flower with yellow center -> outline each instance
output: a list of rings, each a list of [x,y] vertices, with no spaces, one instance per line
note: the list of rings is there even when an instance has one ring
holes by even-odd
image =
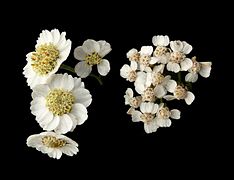
[[[27,54],[27,64],[24,68],[24,72],[23,73],[27,80],[28,85],[32,88],[39,84],[45,84],[48,79],[49,79],[51,75],[55,74],[58,70],[60,66],[67,58],[70,52],[71,48],[71,41],[65,39],[66,33],[64,32],[60,33],[57,29],[55,29],[51,31],[45,30],[43,30],[39,37],[34,51]]]
[[[170,44],[170,46],[173,51],[170,55],[168,64],[167,65],[167,70],[170,71],[177,73],[180,71],[186,71],[192,67],[192,60],[188,58],[186,58],[186,55],[190,53],[192,49],[192,46],[187,43],[188,42],[182,41],[171,41]]]
[[[97,69],[100,75],[105,76],[109,73],[110,69],[110,65],[108,60],[102,58],[105,56],[111,51],[111,47],[110,44],[105,41],[97,41],[90,39],[89,39],[85,41],[82,46],[78,46],[74,51],[74,56],[76,59],[81,61],[75,66],[75,71],[79,77],[84,78],[88,76],[91,72],[94,65],[97,65]]]
[[[146,133],[149,133],[156,132],[158,125],[156,124],[156,120],[155,116],[157,111],[158,111],[158,104],[155,104],[150,102],[144,103],[146,102],[142,102],[140,106],[140,111],[135,110],[131,115],[132,115],[132,121],[135,122],[143,122],[144,124],[144,129]]]
[[[194,101],[195,97],[193,93],[187,90],[187,88],[181,85],[178,85],[176,82],[175,86],[176,84],[175,88],[173,88],[171,92],[174,94],[172,95],[165,95],[163,98],[169,101],[172,100],[176,99],[179,100],[185,100],[185,102],[189,105]]]
[[[42,133],[29,136],[27,139],[27,145],[30,147],[36,148],[39,152],[40,151],[45,154],[48,154],[49,157],[57,159],[60,159],[63,153],[69,156],[73,156],[73,155],[77,154],[78,150],[78,145],[76,142],[69,138],[63,135],[60,135],[53,132],[42,132]]]
[[[50,131],[54,130],[57,133],[64,134],[70,131],[73,131],[76,125],[81,125],[87,120],[88,116],[86,108],[91,104],[92,99],[90,94],[88,90],[84,88],[84,84],[82,83],[80,78],[73,78],[72,76],[65,73],[66,74],[55,74],[49,79],[47,84],[37,85],[33,90],[32,95],[33,99],[31,103],[31,110],[32,114],[36,116],[36,120],[43,129],[43,130]]]
[[[194,57],[192,58],[193,66],[187,71],[189,72],[185,77],[185,81],[194,83],[195,82],[196,82],[198,78],[198,74],[202,75],[201,76],[206,78],[210,76],[211,67],[212,63],[210,62],[200,62],[196,61],[196,57]]]
[[[123,66],[120,70],[120,73],[121,77],[126,78],[126,80],[130,82],[134,82],[136,80],[137,76],[137,71],[136,73],[137,67],[137,63],[135,61],[131,61],[131,62],[130,66],[126,64],[124,65]]]
[[[176,109],[171,110],[170,111],[168,107],[164,106],[164,105],[162,102],[159,106],[156,117],[156,121],[158,126],[161,127],[169,127],[171,126],[171,122],[170,118],[176,119],[180,119],[180,111]]]

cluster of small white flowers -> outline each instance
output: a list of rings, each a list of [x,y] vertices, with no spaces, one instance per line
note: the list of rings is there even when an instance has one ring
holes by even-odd
[[[63,135],[74,130],[76,126],[84,123],[88,118],[88,114],[87,107],[92,103],[92,97],[89,91],[81,80],[81,78],[73,77],[67,73],[61,74],[55,74],[69,55],[71,48],[71,41],[65,38],[66,34],[65,32],[60,33],[57,29],[51,31],[43,30],[38,39],[35,47],[35,51],[27,54],[27,64],[24,68],[23,74],[27,79],[28,84],[32,90],[32,100],[30,109],[33,115],[35,115],[37,121],[41,128],[45,131],[39,134],[31,135],[27,140],[27,145],[49,155],[49,157],[60,159],[63,153],[69,156],[72,156],[78,152],[78,143]],[[75,49],[74,54],[75,58],[79,60],[84,60],[83,62],[79,62],[74,69],[68,66],[67,66],[79,76],[83,78],[88,76],[91,72],[92,66],[96,64],[98,67],[98,72],[102,75],[106,75],[110,70],[109,61],[102,59],[102,58],[111,51],[110,44],[105,41],[98,41],[98,42],[89,39],[84,42],[83,46],[80,46]]]
[[[171,126],[171,119],[180,119],[180,111],[177,109],[172,109],[168,107],[168,101],[176,99],[179,100],[185,100],[186,104],[189,105],[194,101],[195,97],[188,87],[189,84],[196,82],[198,78],[198,74],[206,78],[210,76],[211,66],[211,62],[198,62],[195,57],[190,58],[186,56],[192,51],[192,46],[184,41],[169,41],[169,37],[160,35],[161,36],[153,36],[152,41],[154,46],[142,46],[140,50],[132,49],[127,53],[127,57],[130,61],[130,65],[126,64],[120,69],[120,75],[128,81],[134,83],[134,87],[138,95],[134,96],[134,91],[130,88],[128,88],[124,96],[125,100],[125,104],[131,106],[127,113],[132,116],[132,122],[143,122],[145,131],[147,133],[155,132],[160,127],[167,127]],[[181,79],[181,71],[188,72],[184,79]],[[174,77],[176,74],[177,78]]]

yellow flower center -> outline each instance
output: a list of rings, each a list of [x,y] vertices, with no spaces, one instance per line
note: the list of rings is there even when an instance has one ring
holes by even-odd
[[[176,63],[181,63],[185,58],[186,57],[183,53],[179,52],[172,52],[170,57],[170,61]]]
[[[175,90],[174,95],[178,100],[181,99],[185,99],[185,98],[187,94],[187,93],[186,89],[179,85],[178,85]]]
[[[42,144],[50,148],[59,148],[64,146],[68,143],[66,141],[61,139],[57,139],[56,137],[52,136],[44,136],[42,139]]]
[[[41,75],[45,75],[51,72],[55,68],[57,64],[57,60],[59,57],[59,52],[56,47],[52,44],[51,43],[49,44],[44,44],[37,47],[35,52],[32,53],[32,58],[31,56],[32,61],[31,65],[34,71],[39,74]]]
[[[161,46],[157,46],[154,52],[154,54],[157,58],[158,57],[165,55],[168,51],[168,48]]]
[[[164,79],[164,76],[160,73],[154,73],[153,80],[153,85],[155,86],[162,83]]]
[[[93,65],[99,64],[100,63],[102,59],[100,55],[96,52],[94,52],[91,54],[86,55],[85,60],[87,64],[92,66]]]
[[[55,115],[62,116],[63,114],[67,114],[67,113],[71,112],[72,108],[72,106],[74,103],[75,97],[71,94],[73,93],[60,89],[55,89],[51,91],[50,91],[46,98],[46,105],[51,112]]]
[[[140,57],[140,53],[136,53],[131,56],[129,58],[130,61],[134,61],[139,62]]]
[[[149,113],[144,113],[139,117],[143,120],[142,121],[147,123],[148,122],[152,121],[153,120],[155,116],[153,114]]]
[[[145,101],[154,102],[156,98],[154,93],[154,89],[149,87],[150,88],[148,88],[145,90],[143,95],[142,96],[142,100]]]
[[[159,112],[160,117],[164,119],[168,119],[170,116],[170,112],[168,107],[164,107],[160,109]]]

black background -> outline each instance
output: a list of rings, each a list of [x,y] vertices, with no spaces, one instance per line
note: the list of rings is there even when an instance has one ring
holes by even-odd
[[[23,10],[19,10],[13,18],[9,17],[4,30],[11,34],[8,41],[10,49],[11,66],[15,68],[12,83],[7,83],[13,86],[12,91],[14,102],[11,109],[11,119],[7,119],[11,124],[14,141],[9,149],[14,160],[18,162],[26,162],[31,165],[41,162],[45,164],[50,163],[64,165],[75,164],[77,168],[93,170],[100,169],[99,174],[103,176],[108,168],[114,172],[120,172],[124,169],[131,173],[143,170],[147,174],[159,173],[163,170],[168,173],[175,170],[180,174],[186,172],[192,175],[210,174],[223,165],[225,161],[231,159],[227,156],[229,149],[226,143],[231,132],[225,130],[231,120],[226,117],[228,115],[227,104],[224,102],[227,83],[226,83],[228,72],[227,43],[231,30],[227,22],[230,17],[229,11],[219,12],[226,9],[226,5],[208,4],[185,3],[175,4],[154,2],[134,3],[130,6],[123,3],[117,3],[111,2],[103,4],[95,4],[91,3],[81,4],[75,5],[59,4],[55,7],[44,3],[28,6]],[[106,57],[112,66],[109,75],[103,78],[104,85],[100,86],[91,76],[83,80],[93,96],[93,103],[88,107],[89,119],[81,126],[77,126],[74,132],[65,134],[78,142],[80,151],[76,156],[70,157],[63,155],[60,160],[54,160],[32,148],[26,147],[26,140],[29,135],[43,132],[30,112],[31,92],[22,74],[23,68],[26,64],[25,56],[28,52],[33,51],[37,39],[40,32],[45,29],[49,30],[56,28],[67,33],[66,37],[72,40],[72,49],[66,64],[74,65],[78,62],[73,56],[73,49],[82,44],[85,39],[105,40],[111,44],[113,50]],[[124,92],[131,84],[120,77],[119,71],[123,64],[128,63],[126,52],[132,48],[139,48],[144,45],[152,45],[152,39],[153,35],[168,35],[171,40],[183,40],[194,46],[190,56],[196,55],[200,60],[213,62],[210,78],[206,79],[199,77],[199,81],[194,85],[195,100],[191,106],[182,103],[181,108],[182,115],[180,120],[173,120],[171,128],[159,128],[156,133],[145,134],[142,123],[133,123],[130,116],[126,114],[128,107],[124,105]],[[19,26],[15,23],[21,22]]]

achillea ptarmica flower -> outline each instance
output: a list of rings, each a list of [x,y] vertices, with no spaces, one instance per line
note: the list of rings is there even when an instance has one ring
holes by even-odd
[[[71,156],[75,155],[79,151],[78,149],[78,145],[76,142],[69,138],[63,135],[57,134],[53,132],[42,132],[42,133],[29,136],[27,139],[27,145],[30,147],[36,148],[39,152],[40,151],[45,154],[49,154],[47,155],[52,158],[59,159],[61,158],[62,154],[67,154],[65,155]]]
[[[50,131],[54,130],[57,133],[64,134],[70,131],[73,131],[76,125],[81,125],[86,121],[88,117],[88,113],[86,108],[91,104],[92,99],[89,91],[84,88],[84,84],[82,83],[80,78],[73,78],[72,76],[65,73],[66,74],[55,74],[48,80],[47,84],[39,85],[33,88],[33,92],[32,95],[33,99],[31,103],[31,110],[32,114],[36,116],[36,120],[43,129],[43,130]]]
[[[43,30],[38,39],[35,48],[36,48],[34,52],[31,52],[26,55],[27,59],[27,64],[24,68],[24,72],[23,73],[27,80],[28,85],[32,88],[39,84],[45,84],[48,78],[53,74],[57,72],[60,66],[67,58],[70,52],[71,48],[71,41],[66,39],[66,33],[64,32],[60,33],[59,30],[55,29],[51,31],[45,30]]]
[[[171,119],[180,119],[181,112],[177,109],[171,109],[166,101],[177,100],[185,100],[186,104],[189,105],[194,101],[195,97],[191,91],[192,89],[191,83],[197,82],[198,74],[206,78],[210,76],[212,62],[197,62],[195,56],[191,59],[187,56],[192,50],[192,46],[184,41],[170,41],[168,36],[158,35],[160,36],[153,36],[152,42],[155,47],[155,49],[151,46],[142,46],[140,51],[134,48],[127,52],[127,58],[129,59],[130,65],[124,64],[120,71],[120,76],[133,83],[134,88],[128,88],[127,89],[124,96],[125,101],[125,105],[129,105],[130,107],[126,114],[132,115],[132,121],[137,122],[141,121],[144,122],[144,128],[146,133],[156,132],[159,127],[171,127]],[[183,73],[179,71],[187,71],[188,73],[184,78],[180,77]],[[138,94],[134,96],[134,89]]]
[[[85,41],[82,46],[78,46],[74,51],[74,56],[76,59],[81,61],[75,66],[75,71],[79,77],[84,78],[88,76],[91,72],[94,65],[97,65],[97,69],[100,75],[105,76],[109,73],[110,69],[110,64],[108,60],[104,59],[103,58],[111,51],[111,47],[110,44],[105,41],[97,41],[90,39],[89,39]]]

